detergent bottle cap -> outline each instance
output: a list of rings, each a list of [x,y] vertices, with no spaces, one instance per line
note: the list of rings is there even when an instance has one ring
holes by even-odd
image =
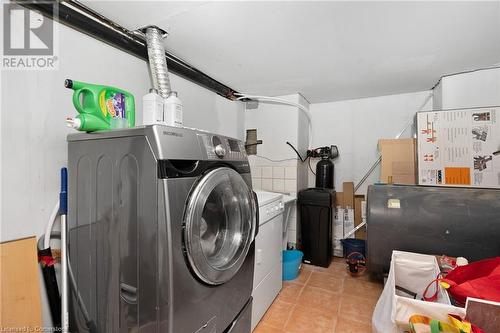
[[[178,95],[179,94],[175,91],[171,91],[169,94],[169,98],[170,96],[174,96],[177,97]]]
[[[78,118],[66,118],[67,127],[74,128],[74,129],[79,130],[81,127],[81,120]]]
[[[64,86],[67,88],[71,89],[73,86],[73,81],[70,79],[66,79],[64,82]]]
[[[158,93],[157,89],[153,88],[150,88],[149,91],[149,93],[156,93],[157,94]]]

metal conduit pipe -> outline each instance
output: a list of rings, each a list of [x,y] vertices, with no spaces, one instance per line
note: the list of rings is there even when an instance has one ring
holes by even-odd
[[[145,32],[149,62],[153,84],[153,86],[161,97],[165,99],[169,96],[171,90],[168,70],[163,41],[163,37],[167,34],[157,27],[146,27]]]

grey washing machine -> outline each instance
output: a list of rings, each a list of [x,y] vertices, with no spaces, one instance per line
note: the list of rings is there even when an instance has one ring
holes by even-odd
[[[69,250],[70,264],[76,283],[76,292],[71,293],[70,322],[72,332],[120,332],[217,333],[221,332],[246,333],[251,332],[252,294],[254,265],[254,241],[257,230],[257,202],[251,187],[251,177],[244,144],[239,140],[196,130],[155,125],[97,133],[68,135],[69,196]]]

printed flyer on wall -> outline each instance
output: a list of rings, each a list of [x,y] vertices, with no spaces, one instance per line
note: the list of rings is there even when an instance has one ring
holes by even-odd
[[[489,107],[485,108],[478,108],[421,112],[417,113],[418,175],[420,185],[500,188],[500,123],[497,118],[500,114],[500,107]]]

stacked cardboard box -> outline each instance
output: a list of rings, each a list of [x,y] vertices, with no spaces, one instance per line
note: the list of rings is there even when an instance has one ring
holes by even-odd
[[[333,224],[333,252],[335,256],[343,256],[343,250],[341,242],[341,239],[344,239],[346,235],[362,222],[362,203],[364,200],[364,196],[354,194],[354,182],[343,182],[343,192],[337,192],[336,197],[335,212]],[[354,235],[348,236],[351,238],[357,238],[366,239],[366,233],[365,228],[360,228]]]
[[[359,224],[360,224],[366,220],[366,213],[365,196],[363,195],[355,195],[354,202],[354,224],[356,228]],[[355,232],[355,238],[361,239],[365,239],[366,241],[366,227],[362,227]]]
[[[383,183],[403,184],[414,185],[417,183],[416,149],[416,139],[380,139],[378,145],[382,158],[380,180]]]

